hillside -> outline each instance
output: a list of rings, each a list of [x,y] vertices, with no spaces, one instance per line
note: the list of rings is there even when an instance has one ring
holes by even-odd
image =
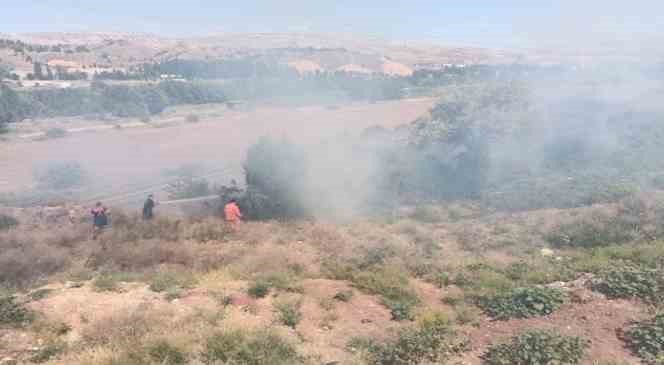
[[[321,70],[332,71],[344,66],[356,64],[373,72],[392,74],[396,68],[398,75],[408,74],[420,67],[444,64],[509,63],[517,59],[518,55],[508,52],[474,48],[436,46],[424,44],[390,42],[378,39],[364,39],[360,37],[352,37],[309,34],[242,34],[180,39],[174,39],[142,34],[89,33],[52,33],[0,34],[0,39],[19,40],[28,44],[48,46],[72,46],[71,52],[27,52],[32,59],[45,63],[56,60],[69,62],[88,67],[96,64],[114,68],[125,68],[141,63],[168,60],[176,58],[201,60],[240,57],[261,57],[276,58],[281,64],[310,62],[318,64]],[[15,65],[17,69],[29,71],[32,65],[14,57],[12,52],[2,51],[3,59]],[[81,52],[81,47],[85,47],[86,52]]]
[[[402,212],[397,221],[359,220],[346,224],[320,222],[248,223],[238,231],[229,230],[218,218],[175,220],[163,216],[153,223],[142,223],[116,209],[113,228],[97,241],[88,240],[86,209],[69,206],[42,210],[2,210],[18,218],[20,226],[1,233],[2,285],[18,285],[13,307],[2,301],[0,357],[26,363],[71,364],[207,364],[240,357],[239,364],[426,364],[425,359],[463,364],[483,364],[490,349],[528,330],[543,329],[571,338],[589,339],[588,345],[569,347],[565,356],[580,357],[580,364],[634,364],[640,361],[616,333],[630,328],[632,322],[649,318],[650,290],[635,289],[635,297],[629,294],[632,276],[618,276],[631,266],[648,274],[664,251],[661,241],[643,243],[637,235],[628,243],[603,242],[592,252],[570,244],[557,245],[552,237],[561,233],[578,234],[591,217],[606,217],[593,223],[601,235],[613,231],[611,219],[644,228],[650,225],[648,207],[636,222],[623,209],[640,200],[627,200],[618,204],[566,210],[541,210],[518,214],[485,214],[477,204],[456,204],[422,207]],[[520,291],[529,287],[536,303],[518,299],[501,307],[488,305]],[[554,349],[536,348],[532,355],[553,356]],[[260,362],[260,353],[277,362]],[[244,355],[234,346],[250,346]],[[640,198],[649,201],[662,198],[652,195]]]

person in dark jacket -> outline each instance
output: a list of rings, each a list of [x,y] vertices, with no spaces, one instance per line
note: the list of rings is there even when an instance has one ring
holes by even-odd
[[[150,194],[146,200],[143,207],[143,219],[146,220],[150,220],[154,217],[153,210],[156,205],[153,194]]]
[[[108,210],[103,206],[101,202],[97,202],[95,206],[91,211],[93,218],[93,239],[96,239],[101,232],[108,224]]]

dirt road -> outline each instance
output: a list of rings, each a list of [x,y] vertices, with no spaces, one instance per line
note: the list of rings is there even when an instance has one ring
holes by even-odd
[[[86,133],[74,133],[64,138],[48,140],[0,143],[0,192],[14,191],[30,187],[33,182],[33,170],[51,161],[77,161],[96,180],[106,185],[126,186],[130,183],[143,182],[162,176],[164,169],[195,163],[210,167],[228,166],[233,173],[239,175],[247,147],[263,135],[283,136],[300,143],[317,143],[321,138],[345,132],[358,133],[364,128],[378,124],[389,127],[409,122],[424,114],[435,102],[431,99],[412,99],[373,104],[351,104],[336,108],[314,107],[293,108],[265,107],[250,111],[231,111],[219,106],[217,112],[211,112],[209,105],[198,123],[184,123],[162,128],[113,129]],[[177,111],[171,118],[199,111],[190,106]]]

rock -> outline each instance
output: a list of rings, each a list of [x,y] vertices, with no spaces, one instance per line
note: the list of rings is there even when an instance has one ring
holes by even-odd
[[[366,324],[374,322],[370,319],[362,319],[361,322],[362,324]]]
[[[542,248],[540,251],[541,256],[546,257],[551,257],[556,253],[552,250],[547,248]]]

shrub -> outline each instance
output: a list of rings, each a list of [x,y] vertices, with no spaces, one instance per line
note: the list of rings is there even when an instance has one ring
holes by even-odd
[[[595,280],[592,284],[593,289],[606,295],[610,298],[632,298],[637,297],[649,301],[655,302],[659,301],[664,293],[664,280],[661,269],[654,269],[626,264],[614,264],[613,266],[600,273],[599,278]]]
[[[252,284],[248,289],[248,293],[251,297],[256,298],[262,298],[266,297],[269,293],[270,289],[270,284],[263,279],[259,279],[252,283]]]
[[[636,322],[624,331],[623,330],[622,338],[634,354],[642,358],[645,362],[654,364],[658,360],[664,359],[664,314],[660,313],[651,318],[640,322]]]
[[[301,304],[301,300],[280,300],[275,303],[275,308],[278,314],[278,319],[280,323],[294,329],[301,320],[303,315],[300,310]]]
[[[182,365],[186,364],[187,360],[186,355],[183,351],[167,342],[162,340],[148,346],[146,349],[149,356],[154,362],[163,365]]]
[[[61,270],[67,266],[67,251],[62,248],[40,243],[29,243],[19,239],[15,240],[10,237],[2,237],[0,240],[0,272],[0,286],[23,288],[35,284],[47,276]]]
[[[561,290],[543,287],[532,287],[530,288],[518,288],[514,289],[509,292],[495,296],[482,298],[478,301],[478,305],[490,316],[497,319],[504,320],[512,318],[527,318],[551,314],[561,306],[566,300],[566,294]]]
[[[102,272],[96,276],[92,282],[93,287],[95,291],[101,292],[110,291],[119,291],[119,283],[124,282],[132,282],[137,281],[137,275],[132,273],[124,272]]]
[[[29,360],[33,363],[44,363],[50,360],[54,357],[60,354],[66,350],[66,346],[63,342],[54,342],[48,343],[39,349]]]
[[[286,141],[276,141],[269,138],[263,137],[247,151],[247,158],[244,165],[246,182],[248,191],[243,198],[239,200],[240,205],[249,217],[257,219],[294,218],[305,216],[304,200],[306,189],[307,164],[305,152],[298,146]]]
[[[60,190],[67,189],[79,186],[85,181],[86,174],[83,168],[76,162],[52,162],[46,166],[35,171],[35,176],[36,180],[41,187],[49,189]]]
[[[484,361],[488,365],[510,365],[515,364],[528,365],[551,364],[578,364],[583,358],[589,346],[589,341],[578,337],[573,337],[563,336],[554,332],[539,330],[531,330],[514,337],[507,343],[491,346],[483,356]]]
[[[370,344],[371,357],[370,362],[377,365],[405,365],[425,363],[444,363],[451,354],[460,352],[468,346],[465,339],[459,337],[446,319],[437,316],[432,319],[424,321],[418,327],[402,330],[395,341],[381,346]]]
[[[45,288],[43,289],[39,289],[28,294],[29,299],[32,301],[38,301],[44,299],[50,295],[54,290]]]
[[[150,279],[150,289],[155,292],[165,292],[177,289],[187,289],[193,287],[196,281],[193,275],[187,272],[163,271],[159,271]]]
[[[19,224],[18,220],[12,216],[3,214],[0,214],[0,231],[9,229],[15,227]]]
[[[603,213],[596,213],[573,222],[560,225],[547,235],[547,240],[556,247],[573,247],[586,248],[606,246],[613,244],[618,244],[628,242],[634,239],[633,230],[628,229],[614,216]]]
[[[232,232],[231,228],[227,225],[221,224],[217,221],[211,222],[204,221],[199,223],[194,223],[191,228],[186,237],[195,241],[205,243],[211,241],[225,241]]]
[[[21,326],[30,322],[34,319],[34,315],[22,304],[17,302],[15,297],[11,296],[6,296],[4,297],[0,297],[0,326]]]
[[[54,128],[50,128],[45,132],[45,136],[48,138],[60,138],[65,137],[68,133],[69,132],[65,129],[56,127]]]
[[[207,340],[201,355],[202,362],[205,364],[215,364],[219,363],[251,365],[296,364],[301,364],[302,360],[292,345],[274,333],[266,331],[261,331],[249,334],[239,331],[228,331],[219,333],[214,335]]]
[[[357,288],[371,294],[380,295],[384,304],[391,310],[393,319],[398,320],[412,319],[412,311],[419,302],[419,298],[409,284],[409,277],[401,270],[390,267],[383,267],[376,270],[359,273],[353,277],[353,282]]]

